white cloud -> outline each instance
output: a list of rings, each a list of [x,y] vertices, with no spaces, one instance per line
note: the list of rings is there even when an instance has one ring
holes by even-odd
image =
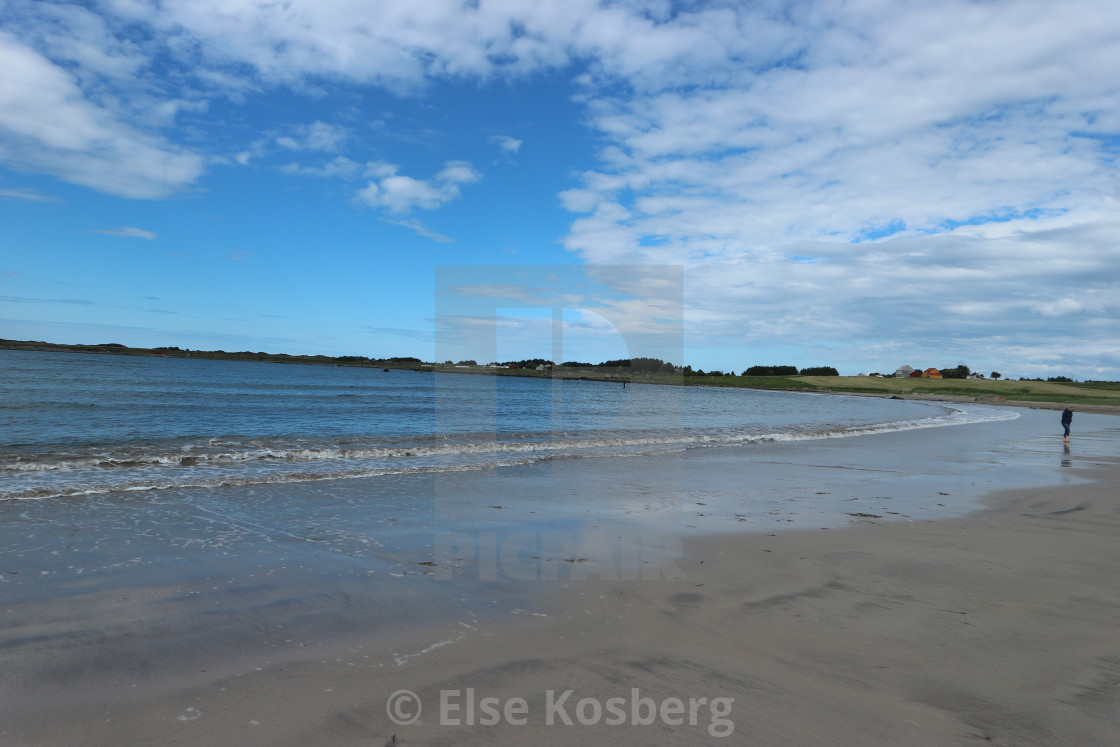
[[[105,16],[75,4],[61,4],[10,2],[5,4],[5,28],[12,34],[21,38],[54,60],[66,63],[84,84],[103,79],[128,82],[134,80],[147,63],[147,56],[142,46],[127,35],[117,35]]]
[[[416,219],[396,219],[382,218],[383,222],[407,228],[419,235],[433,240],[439,243],[454,243],[454,239],[429,229],[420,221]]]
[[[291,163],[280,167],[281,172],[292,175],[304,175],[331,178],[351,179],[359,175],[363,169],[363,165],[343,156],[339,156],[320,166],[305,166],[295,163]]]
[[[8,34],[0,32],[0,68],[6,72],[0,78],[0,160],[18,168],[49,173],[68,181],[126,197],[151,198],[164,196],[188,184],[202,173],[202,158],[126,124],[113,110],[89,100],[69,73]]]
[[[1070,298],[1064,298],[1057,301],[1044,303],[1038,306],[1038,310],[1042,315],[1050,317],[1057,317],[1080,312],[1084,310],[1084,306],[1077,300]]]
[[[489,140],[497,145],[504,152],[512,155],[518,153],[523,141],[506,135],[492,136]]]
[[[338,151],[340,146],[350,135],[348,128],[317,121],[309,125],[303,125],[293,128],[291,134],[277,137],[275,142],[283,148],[291,150],[313,150],[333,152]]]
[[[139,238],[149,240],[153,240],[158,238],[158,234],[151,231],[131,226],[124,226],[114,229],[96,229],[94,232],[112,236],[130,238]]]
[[[482,176],[468,163],[463,161],[450,161],[430,180],[420,180],[398,174],[398,166],[385,163],[370,164],[369,171],[372,178],[368,185],[358,193],[357,200],[374,207],[382,207],[399,214],[406,213],[415,208],[434,209],[460,196],[460,185],[477,182]]]
[[[179,32],[187,37],[180,53],[193,55],[215,67],[230,63],[250,65],[263,80],[303,86],[308,78],[321,76],[383,86],[401,92],[425,85],[427,76],[487,76],[499,67],[518,72],[567,63],[567,55],[534,20],[536,10],[506,3],[482,3],[473,8],[451,0],[433,0],[420,4],[398,0],[374,3],[355,3],[350,0],[321,0],[317,2],[276,4],[232,3],[216,0],[171,0],[155,6],[147,3],[114,3],[115,10],[122,18],[147,25],[164,33]],[[549,2],[545,13],[553,16],[562,11],[568,33],[576,26],[580,11],[594,8],[594,3],[578,0],[565,7]]]
[[[564,244],[590,263],[685,263],[688,268],[689,332],[694,345],[742,350],[794,341],[801,346],[827,341],[867,356],[866,340],[904,340],[932,349],[958,347],[986,357],[1012,340],[1031,342],[1014,348],[1023,365],[1039,365],[1056,351],[1096,356],[1073,323],[1096,324],[1095,338],[1119,339],[1114,309],[1084,303],[1084,298],[1120,294],[1120,256],[1112,226],[1120,191],[1114,166],[1120,83],[1111,72],[1120,62],[1120,7],[1110,3],[944,3],[919,7],[883,2],[849,4],[815,3],[768,21],[774,42],[739,65],[731,55],[705,69],[712,50],[688,45],[686,33],[656,48],[688,73],[690,86],[678,87],[679,78],[637,74],[623,44],[585,79],[589,120],[606,141],[598,168],[581,176],[582,186],[560,194],[565,207],[578,214]],[[623,92],[598,84],[620,79],[634,86]]]
[[[59,199],[51,196],[45,195],[26,189],[0,189],[0,197],[12,199],[16,199],[35,202],[59,202]]]

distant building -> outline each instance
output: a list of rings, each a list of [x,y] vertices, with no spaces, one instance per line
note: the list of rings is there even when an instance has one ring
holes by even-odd
[[[924,370],[921,374],[921,378],[941,379],[943,376],[939,370],[933,367],[931,367]]]
[[[893,376],[899,378],[905,378],[911,376],[915,371],[914,367],[907,365],[903,365],[894,372]]]
[[[986,377],[982,374],[977,372],[973,372],[968,375],[967,379],[983,379]]]

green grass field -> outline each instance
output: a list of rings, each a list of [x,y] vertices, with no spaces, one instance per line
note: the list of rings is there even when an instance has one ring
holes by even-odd
[[[838,392],[869,393],[887,395],[937,395],[967,397],[995,395],[1014,401],[1120,406],[1120,382],[1092,382],[1068,383],[1000,380],[923,379],[875,377],[760,377],[757,385],[754,377],[716,377],[715,384],[761,388],[813,389]],[[786,387],[778,386],[779,381],[788,382]]]
[[[633,373],[626,369],[558,369],[557,374],[566,378],[583,378],[608,381],[626,380],[639,383],[672,384],[690,386],[714,386],[779,390],[812,391],[867,394],[929,396],[933,395],[973,398],[989,395],[1001,396],[1011,401],[1063,404],[1088,404],[1120,407],[1120,382],[1067,383],[1001,380],[922,379],[883,377],[779,376],[767,377],[717,376],[673,376]],[[553,373],[519,370],[474,370],[469,372],[548,378]],[[436,370],[454,370],[440,367]]]

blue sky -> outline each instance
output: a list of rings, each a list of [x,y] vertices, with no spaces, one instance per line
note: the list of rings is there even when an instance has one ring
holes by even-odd
[[[754,364],[836,365],[842,373],[963,363],[986,373],[1120,379],[1120,228],[1116,161],[1120,130],[1120,6],[1110,0],[769,2],[413,1],[324,0],[281,4],[230,0],[106,0],[79,4],[0,1],[0,337],[279,352],[444,357],[552,357],[558,328],[565,359],[598,360],[657,351],[704,369],[740,370]]]

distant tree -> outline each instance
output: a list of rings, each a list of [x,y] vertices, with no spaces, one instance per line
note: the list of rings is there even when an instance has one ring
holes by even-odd
[[[513,361],[507,361],[500,363],[504,367],[512,366],[521,369],[535,369],[541,365],[546,365],[550,367],[553,365],[552,361],[541,359],[525,359],[527,360]]]
[[[666,363],[660,359],[654,358],[639,357],[630,360],[630,365],[633,370],[639,372],[645,372],[652,373],[659,372]]]
[[[971,372],[970,368],[967,366],[962,364],[952,368],[941,369],[940,372],[944,378],[951,379],[964,379],[968,377]]]
[[[1072,383],[1073,379],[1069,377],[1065,376],[1056,376],[1054,377],[1048,377],[1046,382]]]
[[[805,376],[840,376],[836,368],[828,366],[821,366],[819,367],[810,367],[802,369],[801,368],[800,375]]]
[[[784,376],[797,375],[798,371],[797,367],[786,365],[772,365],[766,366],[759,365],[750,367],[743,372],[743,376]]]
[[[1001,378],[1001,374],[998,372],[994,371],[990,373],[990,378],[994,380],[997,380]]]
[[[583,362],[567,361],[561,363],[559,367],[580,368],[589,368],[593,367],[593,364]]]
[[[476,361],[472,359],[468,360],[462,360],[456,365],[476,366],[478,365]]]
[[[676,368],[673,364],[669,362],[665,362],[662,366],[659,372],[663,374],[672,374],[676,372]]]

